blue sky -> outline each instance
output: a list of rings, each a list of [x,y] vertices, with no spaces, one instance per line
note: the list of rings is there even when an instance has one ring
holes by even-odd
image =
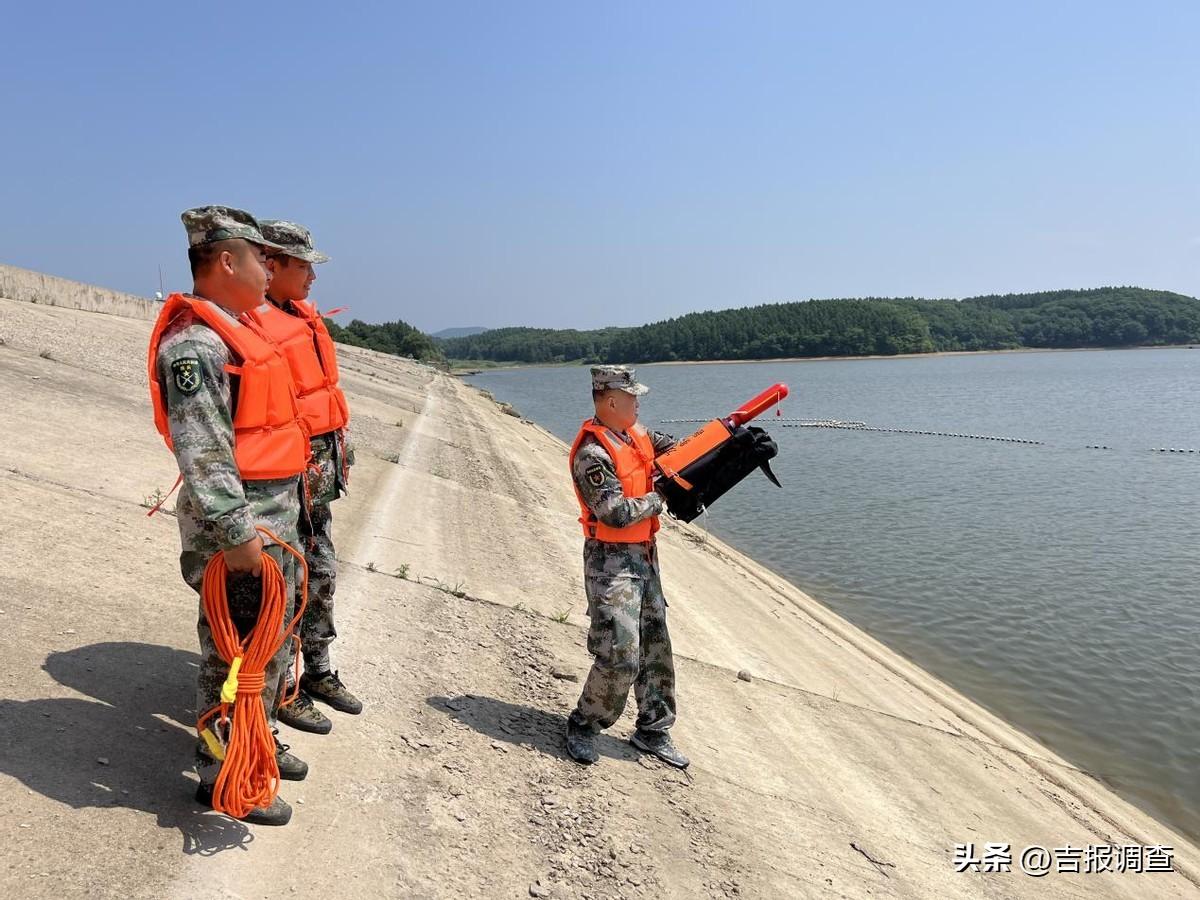
[[[689,311],[830,296],[904,295],[947,296],[1127,283],[1200,295],[1200,4],[1193,3],[565,3],[9,4],[0,67],[0,261],[147,295],[156,289],[160,264],[170,290],[189,287],[180,210],[219,202],[306,223],[334,261],[318,269],[317,301],[368,321],[401,318],[429,331],[456,325],[589,327],[656,320]]]

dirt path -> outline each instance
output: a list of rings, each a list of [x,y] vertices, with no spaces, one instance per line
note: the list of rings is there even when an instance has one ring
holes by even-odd
[[[335,664],[368,704],[362,717],[337,716],[331,736],[283,735],[313,768],[307,782],[283,785],[296,817],[285,829],[251,828],[194,807],[189,773],[195,598],[178,580],[176,523],[167,515],[146,519],[142,501],[174,480],[173,464],[148,421],[141,368],[148,323],[0,300],[1,484],[5,500],[0,517],[0,615],[5,647],[0,662],[0,894],[6,897],[322,897],[351,895],[409,897],[1199,897],[1197,849],[1042,747],[905,662],[755,563],[687,528],[669,527],[662,547],[682,695],[677,739],[695,760],[687,776],[638,757],[626,742],[632,711],[602,740],[602,763],[585,771],[564,758],[560,733],[586,667],[579,542],[561,443],[456,380],[408,363],[347,347],[342,356],[360,454],[349,496],[334,508],[342,568]],[[1166,843],[1175,846],[1177,874],[955,874],[951,861],[955,842],[1030,844]]]

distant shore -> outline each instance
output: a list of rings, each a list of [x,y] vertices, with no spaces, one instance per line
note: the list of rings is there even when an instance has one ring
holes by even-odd
[[[855,356],[787,357],[730,360],[664,361],[637,364],[643,366],[715,365],[758,363],[848,361],[916,359],[968,356],[1048,353],[1101,352],[1120,350],[1197,349],[1198,344],[1122,347],[1047,348],[1023,348],[969,351],[937,351],[928,353],[859,355]]]
[[[1117,350],[1145,350],[1200,349],[1200,345],[1192,344],[1123,347],[1037,348],[1021,348],[971,351],[938,351],[926,353],[895,354],[887,355],[883,354],[852,356],[780,357],[727,360],[680,360],[637,363],[640,366],[725,365],[741,364],[881,360],[921,359],[966,356],[1046,353],[1101,352]],[[473,366],[451,367],[450,373],[455,376],[464,377],[495,371],[540,368],[577,367],[587,365],[581,361],[552,363],[499,363],[486,367]]]

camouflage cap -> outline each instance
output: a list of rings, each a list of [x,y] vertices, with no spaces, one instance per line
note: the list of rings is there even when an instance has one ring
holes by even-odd
[[[649,387],[637,381],[635,369],[624,365],[604,365],[591,368],[592,385],[593,391],[602,391],[612,389],[617,389],[636,396],[641,396],[649,392]]]
[[[255,217],[243,210],[225,206],[205,206],[185,210],[180,216],[188,235],[189,247],[193,247],[233,239],[243,239],[268,248],[283,249],[265,238]]]
[[[287,255],[315,264],[319,264],[329,261],[330,257],[314,249],[310,231],[298,223],[282,220],[261,220],[260,225],[263,235],[277,246]]]

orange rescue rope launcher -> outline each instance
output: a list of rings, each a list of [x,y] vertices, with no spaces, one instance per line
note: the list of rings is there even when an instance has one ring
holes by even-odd
[[[212,809],[240,820],[256,808],[269,806],[278,794],[279,775],[274,742],[262,700],[266,668],[278,650],[291,638],[307,604],[307,568],[304,557],[266,528],[258,527],[257,531],[297,559],[303,576],[300,605],[286,629],[282,626],[287,603],[287,584],[280,566],[266,551],[262,555],[262,599],[257,621],[245,638],[240,638],[231,615],[226,590],[227,569],[223,552],[215,554],[204,570],[201,599],[215,645],[223,660],[229,664],[229,675],[222,688],[220,703],[200,716],[196,728],[212,754],[223,762],[213,790]],[[229,737],[224,744],[217,735],[223,731]]]
[[[664,496],[668,510],[675,518],[690,523],[718,498],[756,469],[761,469],[776,486],[780,486],[768,463],[778,452],[778,446],[763,429],[745,424],[786,398],[789,392],[786,384],[778,383],[765,390],[726,417],[714,419],[655,459],[655,487]]]

